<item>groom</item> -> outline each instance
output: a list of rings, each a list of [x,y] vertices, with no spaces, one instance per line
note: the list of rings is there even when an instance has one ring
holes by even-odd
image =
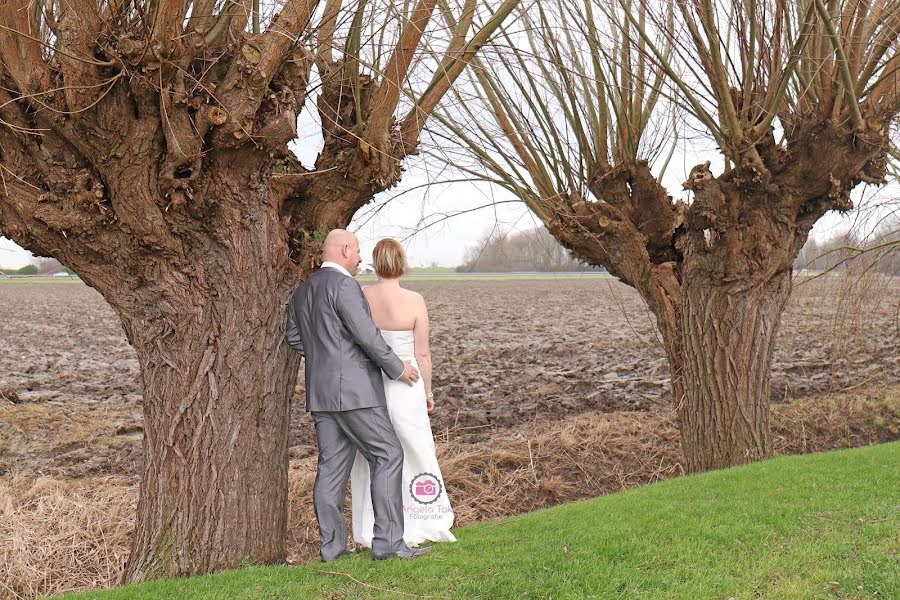
[[[347,230],[332,230],[325,240],[322,266],[295,290],[288,307],[287,341],[296,351],[305,356],[306,408],[313,415],[318,441],[319,453],[314,492],[314,507],[320,530],[320,554],[323,561],[330,561],[348,553],[343,507],[348,479],[358,449],[369,462],[371,473],[371,493],[375,518],[372,557],[377,560],[394,557],[411,558],[427,554],[431,548],[410,549],[403,541],[404,528],[402,494],[403,451],[388,415],[381,372],[412,385],[419,379],[419,372],[408,362],[402,361],[384,341],[373,323],[367,301],[354,277],[361,261],[358,239]]]

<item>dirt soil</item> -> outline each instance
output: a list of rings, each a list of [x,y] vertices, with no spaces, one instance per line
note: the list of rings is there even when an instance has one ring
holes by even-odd
[[[557,280],[409,282],[406,286],[423,293],[430,308],[437,408],[431,418],[436,439],[472,443],[482,442],[517,425],[547,423],[586,412],[669,412],[671,396],[666,362],[649,312],[633,290],[612,280],[562,279]],[[98,293],[79,283],[0,283],[0,473],[78,478],[93,475],[132,475],[138,472],[141,458],[141,397],[137,362],[116,316]],[[824,277],[798,286],[782,321],[773,368],[772,399],[775,404],[823,394],[900,383],[899,282],[877,278],[850,281],[844,277]],[[303,387],[297,387],[292,412],[291,459],[310,457],[315,453],[314,428],[303,407]]]

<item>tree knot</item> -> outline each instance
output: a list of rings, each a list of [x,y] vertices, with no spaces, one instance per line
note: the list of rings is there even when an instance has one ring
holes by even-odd
[[[687,190],[695,191],[704,185],[708,181],[714,180],[714,177],[710,169],[710,161],[706,161],[704,164],[694,166],[691,170],[688,179],[683,184],[683,188]]]

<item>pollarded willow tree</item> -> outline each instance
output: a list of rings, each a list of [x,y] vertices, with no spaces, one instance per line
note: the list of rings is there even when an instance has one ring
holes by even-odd
[[[554,0],[523,11],[516,23],[522,26],[471,66],[478,97],[461,97],[454,112],[442,120],[477,160],[452,160],[465,171],[504,186],[525,202],[560,242],[581,259],[605,268],[639,292],[654,314],[667,356],[687,467],[693,471],[728,466],[772,455],[769,421],[770,371],[776,331],[791,289],[793,261],[816,221],[830,210],[851,210],[851,191],[860,184],[882,184],[890,156],[898,156],[890,141],[900,107],[900,3],[896,0],[742,0],[738,2],[609,0]],[[693,137],[684,150],[691,159],[717,146],[725,169],[715,176],[708,161],[693,168],[683,186],[691,192],[689,202],[673,201],[660,181],[678,136],[676,114],[687,115],[681,129]],[[486,113],[493,124],[478,126]]]
[[[400,180],[403,158],[416,151],[424,122],[462,69],[516,4],[516,0],[482,4],[467,0],[455,9],[460,25],[450,31],[433,18],[437,1],[301,0],[262,4],[257,0],[9,0],[0,6],[0,232],[36,254],[58,258],[104,296],[117,313],[140,362],[144,412],[144,456],[135,538],[125,577],[128,581],[213,571],[246,561],[266,563],[284,560],[287,512],[287,460],[288,410],[299,362],[283,341],[284,307],[291,291],[312,268],[324,231],[348,224],[357,209]],[[287,147],[297,136],[298,112],[314,100],[322,132],[299,143],[324,143],[313,168],[305,168]]]

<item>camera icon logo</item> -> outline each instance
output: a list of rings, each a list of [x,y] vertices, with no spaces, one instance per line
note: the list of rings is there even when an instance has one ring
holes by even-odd
[[[435,495],[437,492],[437,486],[436,482],[429,480],[423,481],[417,481],[415,486],[416,490],[416,494],[422,496],[426,496]]]
[[[409,488],[410,494],[415,501],[421,504],[431,504],[439,498],[443,490],[443,486],[441,480],[431,473],[421,473],[412,478]]]

